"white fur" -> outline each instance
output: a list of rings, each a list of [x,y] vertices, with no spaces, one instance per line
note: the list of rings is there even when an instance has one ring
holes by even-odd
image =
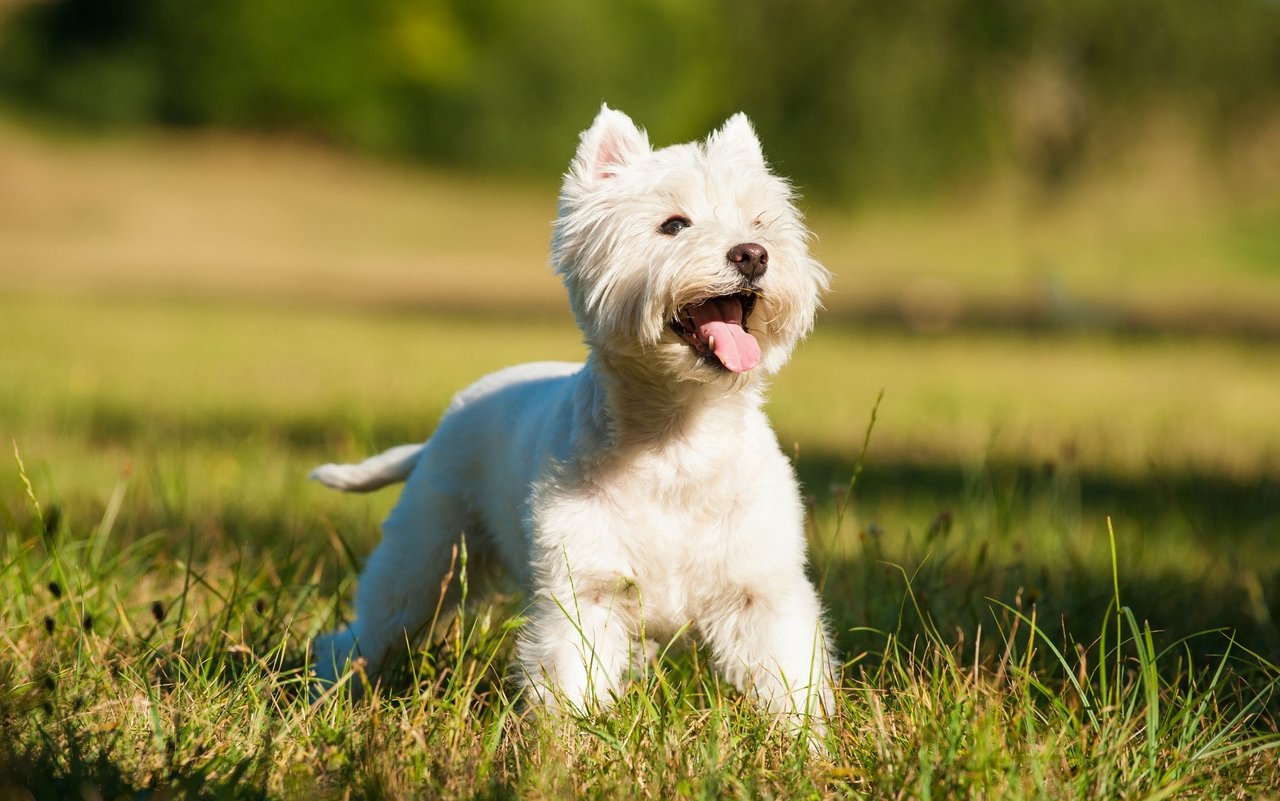
[[[361,577],[353,623],[315,643],[315,671],[322,686],[335,681],[352,657],[360,655],[372,675],[432,618],[452,547],[465,532],[469,550],[485,549],[529,590],[529,621],[521,633],[517,652],[529,698],[546,707],[588,711],[610,701],[647,637],[671,634],[689,624],[712,649],[717,666],[732,683],[795,724],[808,719],[816,728],[830,705],[832,668],[817,594],[805,575],[804,513],[795,476],[761,409],[766,379],[784,364],[795,343],[810,330],[828,274],[808,253],[807,235],[787,184],[769,172],[753,129],[740,113],[703,141],[655,150],[627,116],[605,106],[582,138],[562,189],[552,255],[591,353],[585,365],[542,363],[521,365],[486,376],[457,396],[427,444],[397,447],[357,465],[323,465],[312,476],[338,489],[364,491],[407,478],[406,486]],[[758,367],[733,374],[701,356],[668,325],[680,308],[703,299],[738,291],[746,281],[725,256],[731,247],[752,241],[768,249],[769,261],[749,327],[762,349]],[[674,237],[660,233],[658,226],[677,213],[693,223]]]

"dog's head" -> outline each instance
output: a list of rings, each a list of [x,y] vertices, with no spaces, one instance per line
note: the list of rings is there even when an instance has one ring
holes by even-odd
[[[745,115],[737,114],[703,141],[652,150],[645,135],[625,114],[605,107],[584,133],[563,185],[553,244],[553,264],[565,282],[577,321],[592,349],[685,380],[708,382],[723,380],[741,381],[776,372],[785,362],[796,342],[810,330],[829,274],[808,252],[808,236],[788,182],[770,173],[755,133]]]

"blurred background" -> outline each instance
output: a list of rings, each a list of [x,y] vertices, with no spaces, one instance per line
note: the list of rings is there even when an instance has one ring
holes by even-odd
[[[1122,552],[1156,599],[1178,592],[1204,607],[1210,586],[1229,620],[1275,645],[1280,578],[1280,32],[1280,4],[1272,0],[1040,0],[787,0],[529,0],[0,0],[0,433],[18,442],[46,493],[100,514],[119,482],[135,482],[122,512],[136,528],[197,525],[244,538],[284,539],[321,500],[303,480],[308,465],[426,436],[454,390],[505,363],[583,355],[560,286],[545,264],[559,175],[602,100],[631,114],[658,145],[698,138],[739,109],[754,120],[773,166],[800,186],[819,255],[836,277],[817,331],[776,383],[769,409],[821,516],[846,492],[878,394],[884,393],[856,489],[857,542],[934,536],[954,526],[1044,569],[1009,579],[1011,590],[1070,563],[1106,597],[1110,573],[1091,560],[1113,516]],[[17,475],[5,472],[5,497],[18,498]],[[390,499],[370,501],[370,521]]]

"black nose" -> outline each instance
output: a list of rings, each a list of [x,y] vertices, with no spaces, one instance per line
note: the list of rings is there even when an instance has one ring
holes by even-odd
[[[752,283],[758,280],[766,272],[768,263],[768,253],[764,247],[755,243],[742,243],[735,246],[728,251],[727,258],[734,267]]]

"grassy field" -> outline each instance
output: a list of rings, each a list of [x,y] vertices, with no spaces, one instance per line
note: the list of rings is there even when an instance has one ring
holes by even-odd
[[[395,494],[341,497],[304,481],[311,465],[427,436],[453,391],[492,369],[528,359],[579,358],[583,350],[543,261],[553,200],[547,187],[510,187],[350,160],[311,148],[232,140],[57,141],[0,129],[0,435],[8,452],[0,483],[0,798],[761,797],[1253,798],[1279,796],[1280,585],[1280,350],[1243,337],[1119,336],[1091,328],[1026,335],[850,325],[858,286],[887,298],[912,283],[968,303],[1021,303],[1027,254],[1054,253],[1073,297],[1155,308],[1159,320],[1186,312],[1249,316],[1280,301],[1280,275],[1266,259],[1273,210],[1260,195],[1227,200],[1174,169],[1197,192],[1160,192],[1161,182],[1082,187],[1079,197],[1008,226],[1005,189],[955,207],[812,213],[826,261],[839,271],[831,312],[771,389],[770,412],[810,495],[813,564],[846,668],[832,731],[820,755],[797,746],[715,678],[695,644],[681,640],[633,682],[612,713],[557,725],[525,716],[508,677],[522,599],[499,580],[468,575],[468,600],[372,702],[351,703],[343,694],[312,707],[298,693],[307,640],[345,615],[357,568]],[[1115,258],[1132,266],[1133,282],[1115,278]]]

